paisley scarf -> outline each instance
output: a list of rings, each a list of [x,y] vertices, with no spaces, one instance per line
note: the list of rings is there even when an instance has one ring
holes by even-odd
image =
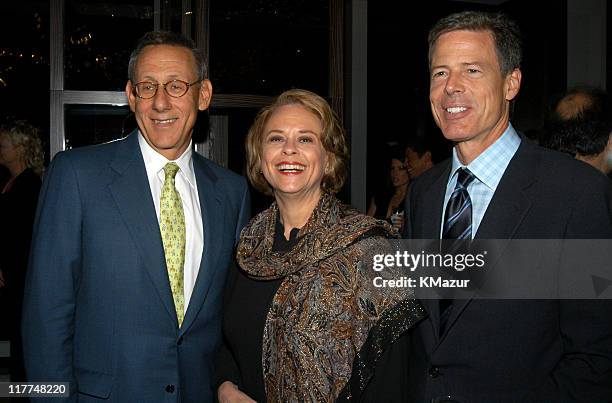
[[[269,309],[263,334],[262,361],[265,386],[268,402],[310,401],[315,402],[333,401],[341,395],[349,397],[365,388],[372,374],[375,363],[387,343],[391,342],[425,315],[410,289],[389,289],[373,287],[373,277],[382,275],[369,267],[374,253],[390,253],[387,239],[398,236],[388,223],[363,215],[353,208],[343,205],[333,195],[323,194],[307,223],[299,232],[295,246],[289,252],[276,252],[272,250],[278,207],[274,202],[271,207],[254,218],[242,232],[237,253],[238,263],[248,276],[256,280],[283,279]]]

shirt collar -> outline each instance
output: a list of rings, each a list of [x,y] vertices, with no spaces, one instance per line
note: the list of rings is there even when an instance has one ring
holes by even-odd
[[[495,191],[510,161],[516,152],[520,144],[521,140],[512,125],[510,123],[502,136],[486,149],[475,159],[467,166],[462,164],[458,158],[456,148],[453,148],[451,179],[456,174],[459,168],[467,168],[474,174],[476,178],[490,189]]]
[[[145,164],[149,176],[156,175],[163,181],[165,176],[163,169],[168,162],[174,162],[178,165],[186,180],[193,189],[197,189],[195,175],[192,162],[193,155],[191,139],[187,148],[179,158],[173,161],[169,160],[152,148],[144,138],[140,131],[139,132],[138,141]]]

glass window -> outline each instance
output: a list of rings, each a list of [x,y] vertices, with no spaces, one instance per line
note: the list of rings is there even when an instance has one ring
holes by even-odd
[[[132,0],[111,2],[95,0],[66,0],[64,49],[65,67],[65,90],[112,90],[121,91],[125,88],[129,56],[139,38],[146,32],[154,29],[154,0]]]
[[[606,63],[607,65],[607,78],[606,76],[607,91],[612,94],[612,46],[609,45],[612,44],[612,6],[608,6],[607,9],[606,27],[607,31],[606,33],[607,35],[606,39],[607,47]],[[612,173],[608,176],[612,177]]]
[[[249,129],[253,123],[259,110],[258,108],[215,108],[213,113],[216,115],[227,116],[228,120],[227,134],[228,138],[228,160],[227,167],[238,174],[246,176],[246,158],[245,141]],[[271,204],[272,198],[265,195],[257,191],[253,188],[250,188],[252,215],[264,210]]]
[[[329,56],[329,9],[328,0],[226,0],[210,2],[210,76],[217,93],[247,93],[265,95],[277,95],[284,90],[294,87],[305,88],[324,96],[328,96]]]
[[[198,7],[202,0],[163,0],[161,4],[160,19],[161,17],[160,25],[162,30],[165,30],[180,33],[184,33],[185,36],[195,39],[192,31],[195,27],[196,21],[196,7]]]
[[[121,138],[132,132],[136,127],[136,123],[134,118],[130,111],[128,106],[86,105],[65,105],[65,133],[66,149],[102,143]]]
[[[216,115],[228,116],[228,168],[242,175],[246,175],[246,164],[245,141],[249,129],[252,124],[259,109],[243,108],[215,108],[214,113]]]
[[[0,5],[0,38],[2,38],[0,46],[0,105],[2,105],[2,113],[0,120],[9,119],[24,119],[43,130],[47,135],[49,123],[49,2],[36,2],[2,1]]]

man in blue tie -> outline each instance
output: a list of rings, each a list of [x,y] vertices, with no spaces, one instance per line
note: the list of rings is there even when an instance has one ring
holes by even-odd
[[[463,12],[443,18],[431,29],[429,37],[430,98],[432,113],[444,136],[455,143],[452,158],[427,171],[412,184],[407,201],[407,235],[416,239],[569,239],[573,238],[612,239],[612,189],[607,178],[588,166],[563,155],[531,144],[515,130],[510,122],[510,104],[519,92],[522,78],[520,34],[516,25],[501,14]],[[430,315],[408,339],[408,382],[410,398],[417,402],[602,402],[612,400],[612,311],[610,301],[578,300],[521,300],[444,299],[422,301]]]
[[[150,32],[142,38],[130,58],[126,94],[139,128],[124,139],[107,144],[77,149],[58,154],[50,165],[41,193],[25,294],[23,332],[27,376],[30,381],[70,382],[70,401],[155,402],[195,402],[214,401],[211,379],[214,353],[220,342],[222,288],[240,230],[249,218],[249,198],[245,180],[193,152],[191,139],[198,112],[208,108],[212,94],[212,86],[206,75],[204,57],[191,40],[169,32]]]

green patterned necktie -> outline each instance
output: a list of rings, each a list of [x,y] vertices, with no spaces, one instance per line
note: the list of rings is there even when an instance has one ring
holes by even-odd
[[[160,208],[160,227],[169,279],[178,320],[179,327],[181,326],[184,318],[184,269],[186,236],[184,215],[181,198],[175,186],[175,177],[179,169],[178,164],[171,162],[166,164],[164,168],[165,176],[165,180],[161,191]]]

